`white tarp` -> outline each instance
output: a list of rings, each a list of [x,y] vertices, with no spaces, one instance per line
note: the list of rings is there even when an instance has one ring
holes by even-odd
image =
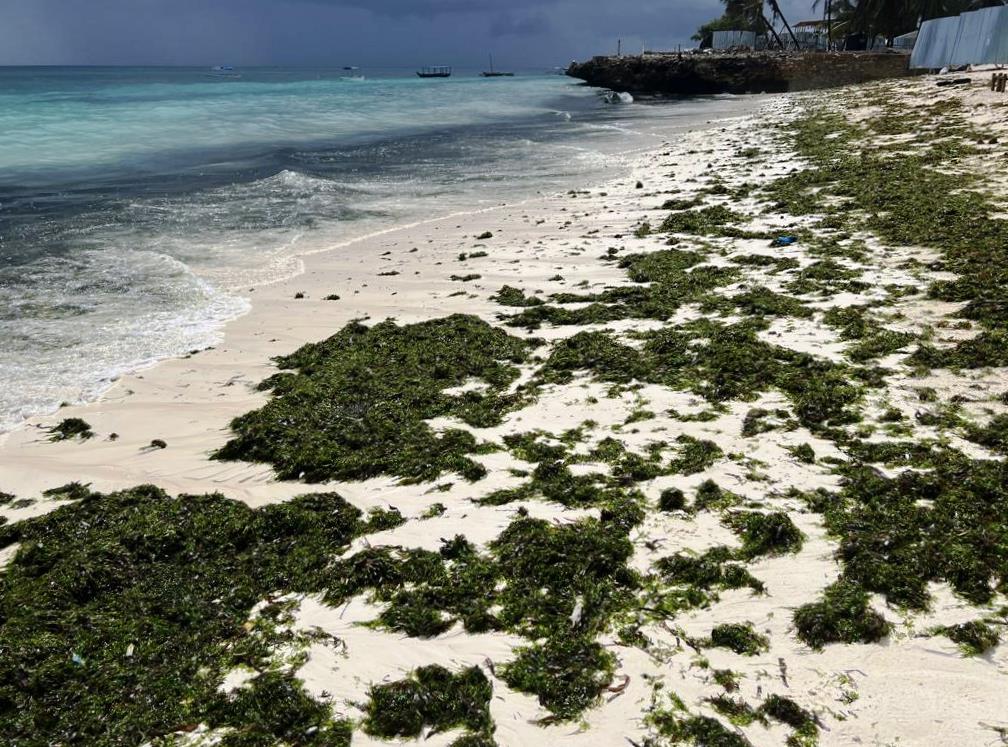
[[[948,66],[960,66],[974,64],[1002,64],[1008,61],[1008,6],[998,6],[962,14],[956,17],[934,19],[923,22],[911,56],[910,68],[937,69]]]
[[[918,37],[911,55],[910,68],[937,69],[948,65],[955,47],[960,22],[958,17],[951,17],[928,20],[921,25]]]
[[[717,50],[744,47],[754,48],[756,45],[756,33],[751,31],[731,30],[724,31],[713,31],[712,48]]]

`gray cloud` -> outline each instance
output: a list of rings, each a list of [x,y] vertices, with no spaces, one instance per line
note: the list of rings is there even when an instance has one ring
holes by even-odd
[[[0,64],[265,64],[341,65],[350,63],[378,67],[407,67],[436,61],[459,66],[481,67],[489,50],[507,67],[547,67],[615,49],[617,37],[623,39],[625,49],[635,49],[645,42],[649,48],[671,48],[685,44],[699,24],[721,14],[720,0],[637,0],[633,2],[603,0],[0,0]],[[792,18],[810,15],[811,0],[784,5]]]

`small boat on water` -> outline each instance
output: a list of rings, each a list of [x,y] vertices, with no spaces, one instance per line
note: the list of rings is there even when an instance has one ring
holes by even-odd
[[[344,66],[343,69],[348,75],[341,76],[341,80],[352,81],[364,81],[365,77],[358,66]]]
[[[235,79],[239,79],[242,77],[240,73],[235,70],[232,65],[219,65],[211,68],[209,72],[205,75],[216,78]]]
[[[493,58],[491,53],[490,58],[490,70],[481,73],[482,77],[486,78],[505,77],[514,77],[514,72],[503,72],[494,70]]]
[[[452,68],[449,66],[429,66],[423,68],[416,73],[419,78],[449,78],[452,74]]]

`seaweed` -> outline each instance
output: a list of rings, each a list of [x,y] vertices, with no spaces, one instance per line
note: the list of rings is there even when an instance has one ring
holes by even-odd
[[[929,111],[925,116],[933,127],[923,127],[921,120],[896,126],[902,131],[918,133],[917,140],[932,146],[923,150],[894,152],[884,146],[873,146],[868,135],[834,111],[814,111],[790,124],[788,134],[800,154],[810,162],[812,167],[776,180],[764,191],[775,207],[796,215],[818,212],[831,213],[844,227],[871,231],[890,246],[929,246],[942,252],[941,269],[957,274],[957,279],[934,282],[929,289],[930,297],[967,304],[960,314],[988,328],[980,336],[944,350],[924,345],[910,358],[912,363],[934,367],[975,368],[990,365],[1004,365],[1008,360],[1004,340],[1008,294],[1008,220],[991,215],[997,211],[990,197],[976,188],[979,177],[955,166],[958,159],[971,150],[961,142],[970,132],[962,125],[949,126],[943,116]],[[844,204],[828,208],[827,200],[840,198]],[[885,347],[891,349],[900,339],[886,340]]]
[[[669,472],[689,475],[705,471],[725,455],[723,451],[714,443],[708,440],[697,439],[684,434],[677,437],[676,441],[681,445],[678,455],[670,461]]]
[[[264,407],[236,418],[231,424],[235,437],[213,455],[215,459],[265,462],[272,465],[280,478],[319,482],[332,479],[361,479],[387,473],[411,482],[436,479],[442,472],[457,472],[470,481],[481,478],[486,470],[467,456],[479,448],[470,432],[451,428],[436,434],[426,422],[429,418],[455,416],[473,425],[488,426],[499,423],[503,414],[522,405],[522,396],[505,392],[519,372],[515,364],[525,361],[534,342],[520,340],[472,316],[454,315],[442,319],[401,327],[389,320],[368,328],[356,321],[323,342],[306,345],[293,354],[276,359],[283,371],[259,385],[273,395]],[[452,397],[443,390],[462,385],[472,377],[488,384],[486,391],[470,391]]]
[[[723,694],[705,699],[714,710],[726,718],[733,724],[739,726],[747,726],[761,719],[761,714],[741,698],[733,698]]]
[[[668,249],[646,253],[627,255],[619,260],[619,266],[637,286],[615,287],[593,294],[564,293],[552,295],[551,300],[555,305],[538,305],[515,315],[504,317],[508,326],[535,328],[546,322],[556,325],[581,325],[630,318],[669,319],[683,304],[704,300],[713,289],[729,284],[737,278],[739,272],[733,268],[700,265],[703,258],[697,252]],[[563,304],[588,304],[578,309],[563,308]]]
[[[668,709],[653,708],[647,719],[650,726],[662,737],[672,744],[688,744],[700,747],[751,747],[751,743],[740,733],[729,729],[718,720],[714,718],[689,714],[677,696],[673,696],[673,707]],[[656,747],[661,743],[649,738],[645,743],[645,747]]]
[[[526,296],[522,290],[514,287],[505,285],[497,293],[490,297],[490,299],[501,305],[519,307],[527,307],[536,306],[544,304],[544,300],[534,297]]]
[[[984,426],[971,425],[966,428],[966,435],[968,439],[999,453],[1008,455],[1008,414],[1001,414],[992,418],[988,424]]]
[[[597,379],[623,384],[637,381],[660,384],[678,389],[688,389],[716,404],[735,399],[752,399],[756,393],[776,387],[791,399],[797,421],[816,432],[857,421],[861,416],[850,408],[862,399],[865,386],[878,384],[876,375],[769,344],[758,339],[759,323],[751,320],[728,326],[702,321],[642,334],[644,344],[641,351],[623,343],[607,332],[581,332],[558,342],[536,376],[535,383],[567,383],[580,371],[590,371]]]
[[[799,607],[793,614],[793,621],[799,638],[814,649],[821,649],[825,644],[834,642],[851,643],[863,642],[868,643],[876,642],[888,635],[891,626],[882,616],[870,607],[867,593],[857,584],[848,580],[841,579],[825,589],[820,600]]]
[[[277,672],[265,672],[252,679],[248,685],[230,694],[217,694],[207,708],[206,723],[211,728],[228,728],[218,744],[224,747],[250,747],[283,743],[301,745],[305,747],[350,747],[353,728],[351,722],[345,720],[333,721],[330,705],[313,700],[304,690],[300,681],[290,675]]]
[[[732,492],[724,490],[714,480],[706,480],[697,487],[692,507],[694,511],[713,510],[722,510],[741,503],[741,498]]]
[[[816,460],[816,455],[814,450],[811,445],[807,443],[805,443],[789,448],[789,451],[796,460],[804,464],[814,464]]]
[[[949,626],[940,627],[932,631],[936,634],[944,635],[957,644],[966,656],[975,656],[983,654],[1000,643],[1000,635],[994,628],[982,621],[976,620]]]
[[[413,636],[429,637],[441,634],[460,621],[467,632],[506,631],[527,637],[532,642],[518,651],[515,659],[496,670],[510,686],[538,695],[541,703],[559,720],[573,718],[596,701],[599,693],[611,680],[614,658],[594,640],[618,614],[633,607],[642,580],[626,565],[634,550],[626,534],[642,517],[639,507],[603,510],[602,516],[559,526],[520,515],[482,553],[462,537],[446,540],[439,553],[386,547],[365,549],[330,566],[326,602],[335,605],[368,590],[383,608],[375,624]]]
[[[711,631],[708,641],[709,645],[721,648],[726,648],[738,654],[749,656],[755,656],[769,649],[769,639],[765,636],[756,632],[750,623],[728,623],[715,626]]]
[[[841,540],[838,555],[843,564],[845,578],[868,590],[884,594],[889,602],[917,609],[926,608],[930,597],[926,587],[929,581],[947,581],[958,594],[976,604],[987,604],[996,592],[1008,589],[1008,507],[1008,463],[988,460],[971,460],[947,450],[928,472],[905,471],[890,479],[869,466],[853,465],[845,470],[841,500],[825,512],[827,529]]]
[[[441,666],[431,665],[417,669],[404,679],[371,687],[363,727],[368,734],[387,739],[398,737],[417,738],[427,730],[430,734],[462,727],[473,733],[489,737],[495,728],[488,709],[493,687],[480,668],[472,667],[455,674]]]
[[[854,361],[862,363],[875,358],[893,353],[907,346],[916,339],[915,335],[888,330],[870,319],[867,307],[861,306],[834,307],[825,313],[823,319],[824,323],[837,329],[842,340],[857,342],[846,350],[846,354]]]
[[[541,705],[549,710],[557,720],[570,720],[600,700],[601,694],[611,682],[616,658],[597,643],[576,634],[549,639],[545,644],[520,648],[515,659],[499,669],[500,676],[511,688],[536,695]]]
[[[778,423],[772,422],[768,422],[773,418],[786,424],[790,416],[786,410],[778,409],[772,411],[761,408],[752,408],[747,413],[743,421],[743,426],[740,434],[744,437],[752,437],[770,431],[782,426]]]
[[[276,627],[283,608],[271,603],[249,622],[251,608],[271,595],[320,592],[326,585],[326,567],[367,527],[359,511],[335,494],[312,494],[256,510],[218,495],[171,497],[153,486],[144,486],[105,495],[70,485],[73,502],[46,514],[7,526],[4,541],[22,544],[0,578],[0,681],[0,733],[13,742],[115,744],[144,742],[202,721],[235,728],[228,745],[272,743],[297,736],[299,745],[347,744],[345,725],[332,721],[331,712],[308,699],[294,679],[273,670],[272,649],[287,639]],[[249,691],[228,699],[217,692],[225,673],[240,664],[260,671]]]
[[[729,514],[725,521],[741,536],[743,543],[739,556],[747,560],[766,555],[772,556],[798,552],[803,544],[804,536],[786,513],[777,511],[769,513],[743,512]]]
[[[677,488],[663,489],[659,497],[659,509],[664,512],[684,510],[686,506],[686,500],[684,492]]]
[[[818,725],[816,717],[789,698],[775,694],[770,694],[759,707],[759,714],[789,726],[794,730],[787,743],[790,747],[807,746],[816,744],[818,740]]]
[[[679,553],[659,559],[655,564],[655,569],[666,582],[690,587],[694,590],[706,591],[744,588],[748,587],[758,594],[765,590],[763,583],[757,579],[741,564],[732,562],[736,556],[735,552],[726,547],[713,547],[698,557]],[[711,600],[710,595],[694,595],[693,599],[703,604]]]
[[[720,234],[727,224],[740,222],[743,218],[722,205],[714,205],[706,207],[672,212],[662,223],[660,227],[661,232],[700,235]]]
[[[90,426],[87,422],[80,418],[67,418],[48,429],[50,436],[49,440],[54,442],[74,439],[87,440],[95,436]]]

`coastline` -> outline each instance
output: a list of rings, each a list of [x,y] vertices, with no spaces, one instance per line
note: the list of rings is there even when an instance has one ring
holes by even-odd
[[[315,491],[335,491],[360,510],[399,508],[406,523],[353,539],[345,556],[369,547],[397,546],[438,551],[444,538],[461,535],[482,548],[503,532],[515,514],[515,505],[490,505],[474,500],[523,483],[512,470],[533,467],[505,449],[476,457],[489,474],[477,483],[447,478],[415,486],[388,475],[359,481],[311,484],[276,480],[270,465],[208,460],[229,439],[228,422],[265,404],[270,396],[254,387],[277,371],[271,359],[335,333],[353,320],[410,324],[455,314],[472,314],[494,326],[519,309],[504,307],[491,298],[505,285],[544,299],[555,293],[596,293],[635,286],[619,264],[600,261],[613,246],[622,254],[696,248],[711,267],[740,270],[723,295],[730,300],[758,287],[774,289],[761,303],[776,304],[757,339],[824,360],[842,362],[852,343],[812,319],[832,308],[860,303],[894,304],[889,328],[950,346],[979,332],[939,324],[965,305],[921,294],[924,284],[947,279],[934,248],[887,245],[864,232],[854,237],[866,246],[861,260],[836,260],[857,276],[836,272],[843,282],[808,277],[800,313],[786,304],[782,274],[816,264],[803,248],[821,236],[803,233],[797,249],[770,251],[764,234],[798,234],[811,220],[771,208],[758,211],[740,235],[700,234],[668,244],[656,228],[669,214],[668,200],[699,200],[694,206],[755,206],[742,185],[765,186],[806,168],[808,159],[781,145],[778,129],[829,102],[834,93],[765,98],[753,113],[670,134],[661,146],[635,156],[627,174],[565,193],[390,228],[304,258],[303,274],[254,289],[251,312],[227,324],[219,346],[124,377],[95,404],[70,407],[0,437],[0,489],[25,499],[74,480],[104,493],[151,482],[171,494],[218,493],[257,508]],[[761,595],[748,588],[721,589],[705,606],[683,611],[672,620],[643,622],[651,647],[629,645],[608,629],[598,639],[618,660],[610,689],[577,719],[554,723],[534,696],[505,687],[493,669],[528,640],[511,632],[466,633],[459,625],[436,637],[416,639],[366,626],[382,609],[360,595],[335,609],[315,595],[298,597],[291,630],[319,630],[342,641],[312,640],[294,671],[310,696],[331,701],[337,713],[357,720],[366,689],[429,664],[482,667],[495,683],[490,707],[497,744],[656,744],[654,714],[672,691],[691,713],[725,716],[709,703],[723,689],[711,679],[714,671],[736,672],[740,681],[732,696],[756,702],[767,693],[785,693],[815,715],[818,743],[964,744],[990,740],[1006,727],[1008,652],[1003,644],[981,657],[962,657],[953,641],[926,633],[934,626],[970,621],[984,609],[955,595],[947,583],[930,581],[931,604],[910,614],[872,592],[870,605],[893,629],[885,643],[831,644],[819,651],[795,637],[792,613],[836,581],[842,570],[822,516],[788,489],[839,491],[844,481],[831,467],[846,460],[849,443],[799,421],[797,403],[777,389],[725,401],[712,418],[700,417],[713,408],[695,392],[650,382],[617,388],[612,382],[580,376],[542,386],[533,405],[506,413],[500,425],[470,429],[483,441],[535,430],[558,434],[594,422],[590,445],[606,434],[637,454],[656,441],[685,437],[715,443],[721,455],[695,472],[641,481],[650,508],[632,534],[631,568],[646,574],[663,554],[739,543],[726,514],[655,511],[651,507],[668,487],[692,493],[711,479],[752,508],[786,512],[805,539],[796,551],[757,557],[747,566],[767,588]],[[868,360],[895,370],[882,392],[868,391],[863,408],[875,423],[885,405],[913,415],[928,388],[942,403],[970,384],[977,394],[967,413],[979,421],[1006,410],[990,397],[1008,388],[1005,368],[919,371],[900,360],[896,349]],[[609,330],[640,347],[632,335],[713,316],[692,302],[665,319],[630,317],[506,330],[514,336],[554,343],[582,332]],[[752,624],[769,643],[753,657],[694,643],[722,624]],[[956,92],[938,93],[924,79],[843,90],[854,101],[902,97],[933,105]],[[785,722],[754,719],[747,723],[723,721],[753,744],[781,744],[795,733]],[[598,513],[598,508],[524,499],[527,515],[561,525]],[[83,417],[96,435],[87,441],[50,442],[44,429],[65,417]],[[991,455],[953,429],[911,422],[910,427],[946,440],[975,459]],[[63,502],[44,498],[22,508],[0,507],[10,522],[44,514]],[[793,423],[745,435],[754,408]],[[752,256],[793,260],[795,267],[731,261]],[[443,747],[459,736],[457,730],[432,735],[425,744]],[[726,321],[747,320],[743,305],[716,312]],[[582,445],[576,473],[600,465]],[[998,103],[974,85],[969,106]],[[195,744],[214,733],[202,727],[182,738]],[[353,745],[389,744],[357,731]],[[793,457],[803,444],[814,450],[812,463]],[[857,115],[869,119],[879,112],[863,101]],[[436,502],[446,507],[439,516],[422,518]],[[1002,133],[993,109],[984,124]],[[435,428],[459,425],[448,418],[432,422]],[[882,463],[885,475],[901,471]]]
[[[446,277],[438,280],[438,290],[428,293],[424,285],[410,289],[410,299],[399,304],[397,282],[379,274],[395,264],[384,252],[395,252],[404,243],[435,245],[450,233],[452,243],[426,255],[401,258],[421,266],[438,263],[449,271],[459,252],[471,247],[465,237],[467,228],[475,236],[483,232],[482,215],[490,222],[508,221],[518,234],[528,233],[528,222],[514,213],[530,204],[549,214],[551,205],[564,212],[567,192],[547,196],[537,195],[512,203],[475,207],[422,220],[408,220],[327,245],[301,251],[291,258],[301,269],[274,280],[258,282],[247,289],[248,310],[220,326],[216,345],[181,356],[156,361],[120,376],[94,401],[75,403],[51,413],[26,418],[20,425],[0,435],[0,455],[11,454],[10,460],[0,456],[0,484],[17,493],[37,493],[56,483],[74,470],[86,469],[89,462],[61,465],[67,455],[48,450],[45,429],[68,417],[93,418],[98,429],[124,438],[129,431],[144,430],[133,440],[115,439],[91,463],[98,471],[85,480],[101,490],[121,489],[142,482],[149,467],[140,460],[132,477],[103,475],[102,464],[115,465],[111,471],[118,473],[153,438],[182,440],[196,450],[187,463],[192,469],[223,442],[204,431],[198,440],[181,419],[161,426],[146,439],[146,428],[130,427],[161,416],[172,403],[194,404],[172,393],[185,380],[186,397],[192,395],[190,379],[200,388],[199,408],[225,400],[232,407],[215,414],[224,432],[231,419],[252,408],[259,398],[234,397],[234,388],[249,390],[273,371],[272,358],[332,334],[354,318],[380,320],[389,317],[411,322],[467,309],[469,300],[460,302],[449,297],[461,287]],[[654,152],[647,147],[614,154],[614,168],[631,173],[637,160]],[[669,126],[670,133],[713,127],[722,120],[699,113],[691,122]],[[164,486],[171,491],[200,492],[208,487],[201,476]],[[225,479],[216,488],[226,495],[256,504],[252,496]],[[200,369],[230,371],[225,392]],[[29,449],[33,480],[22,485],[24,449]],[[484,298],[481,314],[492,320],[494,305]],[[429,295],[445,305],[424,310]],[[306,310],[314,318],[307,324],[295,319]],[[98,426],[98,418],[113,417],[107,427]],[[494,291],[492,282],[481,287],[487,297]],[[83,446],[93,448],[101,442],[96,438]],[[339,301],[323,300],[334,293],[341,296]],[[604,191],[606,182],[587,187]],[[51,465],[52,473],[37,470],[45,464]],[[296,293],[305,293],[305,299],[294,299]],[[502,283],[515,278],[501,275]]]

